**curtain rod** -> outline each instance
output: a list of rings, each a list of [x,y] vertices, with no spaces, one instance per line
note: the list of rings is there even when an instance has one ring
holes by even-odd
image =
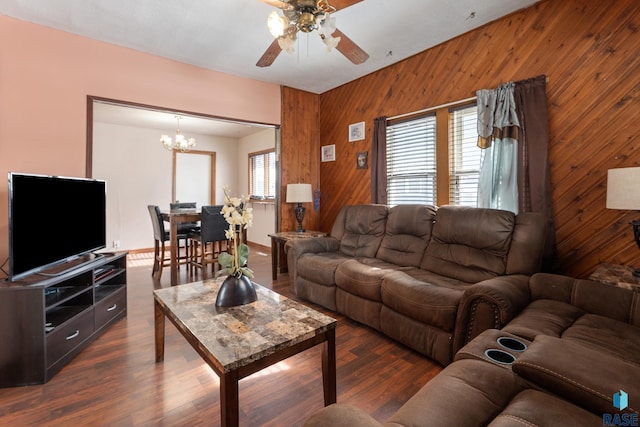
[[[387,120],[393,120],[402,118],[414,115],[428,112],[433,111],[439,109],[461,104],[472,101],[476,100],[477,98],[476,96],[457,101],[448,103],[433,107],[408,113],[397,115],[392,117],[388,117]]]

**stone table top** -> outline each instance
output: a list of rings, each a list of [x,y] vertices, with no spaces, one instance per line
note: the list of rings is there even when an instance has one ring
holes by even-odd
[[[255,283],[258,300],[252,303],[234,307],[216,307],[215,303],[218,291],[224,278],[218,278],[165,288],[153,291],[156,301],[172,314],[174,319],[182,324],[220,364],[225,373],[249,364],[284,348],[291,346],[325,332],[337,326],[337,320]]]
[[[283,240],[298,239],[310,238],[319,237],[323,237],[327,236],[327,233],[318,231],[312,231],[306,230],[301,232],[293,231],[287,231],[279,232],[268,234],[269,237]]]
[[[590,280],[599,281],[608,284],[632,290],[640,291],[640,278],[633,275],[634,268],[628,266],[605,263],[603,262],[589,278]]]

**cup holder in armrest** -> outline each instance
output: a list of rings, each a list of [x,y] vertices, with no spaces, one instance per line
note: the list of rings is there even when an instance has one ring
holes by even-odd
[[[507,349],[517,352],[522,352],[527,349],[527,345],[523,342],[517,339],[504,336],[506,337],[499,337],[497,340],[498,344]]]
[[[495,362],[506,365],[511,365],[516,359],[516,357],[505,351],[497,349],[489,349],[485,351],[485,356],[489,359]]]

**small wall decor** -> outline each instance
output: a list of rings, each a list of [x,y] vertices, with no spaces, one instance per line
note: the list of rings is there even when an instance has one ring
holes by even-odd
[[[367,169],[368,167],[368,152],[366,151],[364,152],[359,152],[356,154],[357,162],[357,169]]]
[[[365,123],[363,122],[358,122],[360,123],[350,124],[349,127],[349,142],[352,142],[365,139]]]
[[[321,190],[318,188],[315,189],[313,193],[313,203],[314,209],[317,213],[319,211],[320,207]]]
[[[326,162],[335,161],[335,144],[331,144],[333,145],[329,145],[323,146],[321,148],[321,160],[322,162]]]

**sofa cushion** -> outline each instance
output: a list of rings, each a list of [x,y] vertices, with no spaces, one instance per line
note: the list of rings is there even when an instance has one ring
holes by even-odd
[[[580,342],[580,343],[603,351],[611,354],[619,358],[636,364],[640,367],[640,328],[609,318],[593,314],[586,314],[579,319],[569,328],[564,333],[561,338],[565,339]]]
[[[375,257],[385,232],[386,222],[388,211],[388,207],[381,205],[359,205],[355,206],[349,206],[344,216],[345,220],[344,228],[344,232],[340,241],[340,252],[345,255],[355,257]]]
[[[461,280],[465,282],[478,282],[499,275],[505,274],[508,254],[512,235],[516,223],[515,216],[512,212],[490,209],[483,209],[460,206],[444,206],[438,209],[431,239],[424,256],[420,268],[445,276]]]
[[[444,276],[428,271],[415,268],[401,270],[416,280],[456,290],[464,290],[475,284],[461,281],[461,280]]]
[[[370,300],[380,301],[380,288],[383,277],[389,272],[402,269],[402,267],[373,258],[363,258],[359,259],[351,259],[339,265],[336,270],[335,277],[336,286],[351,294],[357,295]]]
[[[331,253],[305,253],[298,258],[297,265],[297,273],[300,277],[309,279],[318,284],[326,286],[335,286],[335,271],[340,264],[351,258],[336,252]]]
[[[361,409],[357,407],[349,405],[336,403],[325,407],[313,415],[304,423],[303,427],[325,427],[329,426],[334,427],[382,427],[382,425]]]
[[[552,300],[537,300],[532,302],[517,316],[506,325],[502,330],[529,340],[533,340],[538,335],[546,335],[556,337],[560,337],[574,322],[585,314],[584,311],[570,304]]]
[[[399,205],[391,208],[388,216],[385,234],[378,251],[376,257],[382,260],[402,266],[409,266],[418,267],[424,255],[425,250],[430,239],[436,212],[436,208],[428,205]]]
[[[640,294],[623,288],[589,280],[572,278],[567,276],[545,273],[537,273],[530,278],[530,288],[532,300],[545,299],[552,299],[576,306],[588,313],[596,314],[640,327]]]
[[[385,306],[408,317],[450,332],[454,329],[458,305],[464,291],[463,289],[452,289],[420,281],[400,271],[390,272],[383,277],[381,288],[381,298]]]
[[[546,220],[544,214],[537,212],[520,212],[516,217],[516,224],[511,239],[506,270],[506,274],[520,274],[531,275],[539,271],[541,267],[545,244],[546,229]]]
[[[486,426],[520,392],[528,388],[525,382],[508,370],[479,360],[460,360],[448,366],[424,386],[410,399],[387,421],[386,426],[445,426],[468,427]]]

